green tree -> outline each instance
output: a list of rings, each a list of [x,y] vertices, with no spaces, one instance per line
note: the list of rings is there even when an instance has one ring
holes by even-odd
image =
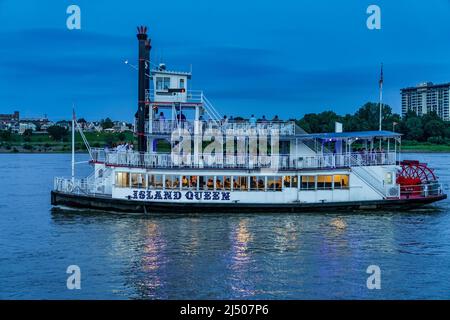
[[[31,140],[32,134],[33,136],[33,131],[30,129],[26,129],[23,133],[23,137],[25,142],[30,142]]]
[[[361,107],[355,114],[354,117],[357,119],[353,120],[358,123],[359,131],[364,131],[379,130],[379,104],[377,103],[368,102]],[[382,110],[382,122],[383,126],[382,129],[387,130],[391,130],[392,126],[393,116],[391,107],[383,103]]]
[[[69,131],[68,129],[57,125],[55,125],[48,128],[47,131],[53,140],[58,141],[62,139],[68,135]]]
[[[10,141],[12,136],[11,131],[9,130],[0,130],[0,141]]]
[[[446,128],[444,122],[439,119],[440,120],[432,120],[428,122],[425,122],[423,118],[422,120],[425,124],[424,125],[424,138],[427,139],[431,137],[444,137],[445,135]]]
[[[118,135],[118,139],[121,141],[125,141],[126,137],[126,135],[122,132],[121,131]]]
[[[330,132],[334,131],[335,121],[342,122],[342,117],[337,115],[334,111],[325,111],[318,114],[311,113],[309,114],[305,114],[301,120],[297,121],[297,124],[307,132],[310,133]]]
[[[113,121],[109,118],[105,118],[107,119],[103,119],[100,121],[100,125],[101,125],[103,129],[108,129],[113,127],[114,126]]]
[[[409,117],[411,118],[407,119],[405,125],[406,131],[405,136],[406,134],[406,139],[411,140],[423,140],[423,136],[422,121],[419,117]]]

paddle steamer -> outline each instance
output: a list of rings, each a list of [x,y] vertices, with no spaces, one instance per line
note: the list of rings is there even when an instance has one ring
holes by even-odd
[[[94,172],[86,178],[76,179],[72,170],[72,178],[55,177],[51,200],[53,206],[112,211],[149,213],[165,211],[174,213],[183,212],[295,212],[373,209],[410,209],[447,198],[433,170],[418,161],[400,161],[401,134],[389,131],[343,132],[308,134],[293,121],[244,119],[226,119],[213,106],[202,91],[190,90],[191,72],[169,71],[163,63],[155,67],[150,61],[150,44],[145,27],[139,27],[137,37],[139,42],[138,91],[138,110],[136,114],[135,129],[138,142],[137,148],[116,148],[92,149],[87,144]],[[75,130],[76,122],[74,118],[72,134]]]

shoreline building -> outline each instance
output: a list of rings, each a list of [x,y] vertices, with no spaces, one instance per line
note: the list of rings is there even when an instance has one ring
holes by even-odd
[[[404,117],[409,110],[413,111],[419,116],[435,111],[440,118],[445,121],[450,121],[450,108],[449,104],[450,88],[450,83],[442,84],[434,84],[430,82],[420,84],[415,87],[410,87],[401,89],[402,103],[402,117]]]
[[[17,122],[20,120],[20,116],[19,111],[14,111],[14,113],[10,114],[0,114],[0,122],[9,123],[13,122]]]

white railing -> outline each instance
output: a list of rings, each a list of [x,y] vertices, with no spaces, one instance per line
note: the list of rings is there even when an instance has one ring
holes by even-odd
[[[209,120],[207,121],[198,121],[199,129],[200,127],[203,133],[209,129],[215,129],[220,130],[223,134],[248,135],[252,129],[257,134],[275,134],[283,136],[291,135],[295,135],[295,121],[290,121],[284,122],[274,121],[260,122],[253,124],[247,121],[217,121]],[[165,120],[153,120],[152,125],[152,133],[157,134],[170,134],[174,131],[180,129],[185,129],[193,134],[194,132],[195,121],[191,120],[187,121],[169,120],[163,119]],[[145,129],[147,134],[149,131],[149,124],[146,120]]]
[[[383,153],[368,157],[353,153],[345,154],[332,154],[298,157],[294,157],[284,154],[260,156],[255,156],[247,154],[224,155],[222,154],[180,155],[168,153],[140,153],[132,151],[116,151],[100,149],[92,149],[94,162],[103,162],[109,165],[115,165],[141,167],[156,168],[227,168],[231,169],[236,168],[246,168],[250,169],[255,168],[292,169],[319,168],[328,168],[351,167],[383,165],[395,165],[397,160],[397,155],[395,152]]]
[[[221,120],[223,118],[221,114],[217,111],[210,101],[206,98],[206,97],[202,92],[202,103],[205,110],[210,116],[212,120],[216,122]]]
[[[170,134],[176,130],[182,129],[183,130],[187,130],[192,133],[194,132],[194,122],[190,121],[165,120],[153,120],[152,123],[152,133],[161,134]],[[148,121],[146,121],[145,126],[145,132],[147,133],[149,132],[149,128]]]
[[[75,179],[59,177],[54,178],[54,190],[61,192],[75,194],[91,194],[93,190],[93,185],[87,181],[89,179]]]
[[[404,185],[400,186],[400,193],[402,198],[417,198],[437,196],[443,194],[443,188],[442,184],[436,181],[431,181],[427,184],[413,185]]]
[[[106,186],[105,181],[98,178],[91,177],[79,179],[77,178],[74,179],[62,177],[54,177],[54,191],[65,193],[81,195],[100,195],[109,196],[112,194],[107,192],[105,186]]]
[[[162,90],[146,89],[145,92],[145,100],[153,102],[168,102],[170,99],[170,102],[196,103],[203,103],[203,91],[199,90],[190,90],[183,92],[170,92],[167,90]]]

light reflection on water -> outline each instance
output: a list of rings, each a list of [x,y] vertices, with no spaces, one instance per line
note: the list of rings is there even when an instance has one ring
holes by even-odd
[[[198,299],[229,298],[259,299],[362,298],[447,298],[450,291],[450,220],[448,199],[440,203],[437,209],[401,213],[397,212],[320,214],[211,214],[136,216],[87,212],[50,212],[49,197],[52,176],[71,173],[67,165],[70,155],[0,155],[4,167],[0,167],[0,183],[9,185],[4,203],[0,205],[1,220],[0,225],[0,298],[100,298]],[[76,292],[65,289],[66,269],[69,264],[78,264],[82,271],[82,290]],[[450,159],[448,154],[413,156],[426,158],[447,185],[450,181],[450,175],[445,165]],[[379,265],[382,271],[382,291],[370,291],[366,289],[366,267],[372,264]],[[18,174],[27,177],[28,184],[12,178]]]

